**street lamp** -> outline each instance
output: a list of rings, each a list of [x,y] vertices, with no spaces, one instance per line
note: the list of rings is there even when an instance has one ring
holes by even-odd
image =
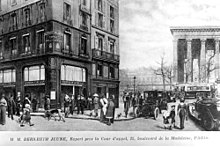
[[[135,94],[135,84],[136,76],[133,77],[134,81],[134,96]]]

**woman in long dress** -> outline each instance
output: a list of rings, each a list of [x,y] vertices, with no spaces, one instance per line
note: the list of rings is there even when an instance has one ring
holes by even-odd
[[[3,94],[0,100],[0,124],[5,125],[6,121],[6,111],[7,103],[5,99],[5,97]]]
[[[107,125],[112,125],[110,124],[114,122],[114,118],[115,106],[112,95],[109,99],[108,104],[106,115],[106,119],[108,119]]]

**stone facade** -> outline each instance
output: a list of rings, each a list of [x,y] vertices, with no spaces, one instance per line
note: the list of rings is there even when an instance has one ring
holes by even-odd
[[[174,81],[177,83],[190,83],[194,82],[205,83],[213,83],[219,80],[220,76],[219,65],[219,45],[220,31],[220,27],[211,27],[171,27],[171,32],[173,36],[173,54],[174,74],[175,76]]]
[[[16,96],[19,92],[23,98],[27,94],[33,99],[35,96],[38,100],[39,108],[44,108],[44,96],[48,94],[51,98],[51,107],[63,107],[65,93],[77,97],[77,95],[82,94],[87,97],[95,92],[93,89],[94,85],[92,71],[94,55],[91,49],[93,38],[91,34],[92,16],[92,12],[91,8],[93,1],[87,0],[7,0],[1,1],[0,22],[0,84],[1,88],[8,98],[12,94]],[[113,58],[111,62],[117,63],[113,65],[118,67],[119,61]],[[108,78],[109,84],[119,80]],[[108,57],[104,57],[100,60],[108,60]],[[103,80],[99,80],[98,84],[102,84]]]

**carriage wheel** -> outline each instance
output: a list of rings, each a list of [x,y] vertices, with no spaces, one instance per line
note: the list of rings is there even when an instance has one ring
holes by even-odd
[[[140,111],[138,107],[136,107],[135,110],[134,114],[135,112],[135,117],[140,117]]]
[[[159,112],[159,108],[157,106],[154,111],[154,119],[156,120],[158,118]]]

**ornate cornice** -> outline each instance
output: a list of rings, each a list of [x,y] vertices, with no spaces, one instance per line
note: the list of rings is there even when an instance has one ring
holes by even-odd
[[[170,30],[172,34],[175,32],[187,32],[185,33],[190,32],[220,32],[220,26],[178,26],[174,27],[170,27]]]

